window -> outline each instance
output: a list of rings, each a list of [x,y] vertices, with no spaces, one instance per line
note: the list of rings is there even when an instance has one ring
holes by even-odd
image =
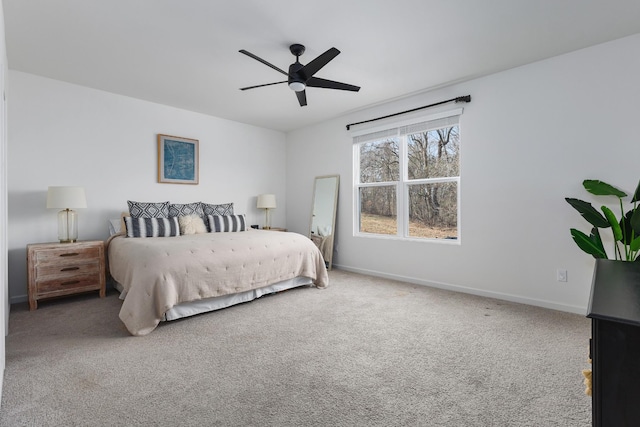
[[[360,235],[384,235],[415,239],[459,239],[459,223],[460,145],[459,118],[462,110],[457,110],[442,117],[387,129],[354,137],[355,185],[356,233]]]

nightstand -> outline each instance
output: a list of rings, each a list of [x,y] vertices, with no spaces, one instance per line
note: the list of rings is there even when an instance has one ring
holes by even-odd
[[[267,229],[263,228],[263,230],[270,231],[275,231],[286,232],[287,230],[286,228],[272,227]]]
[[[37,301],[42,299],[75,294],[98,290],[100,297],[104,297],[106,287],[104,241],[85,241],[72,243],[54,243],[32,244],[27,245],[28,283],[28,295],[30,311],[37,309]]]

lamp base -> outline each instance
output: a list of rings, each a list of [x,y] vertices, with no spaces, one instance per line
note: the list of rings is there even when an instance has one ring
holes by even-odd
[[[271,227],[270,209],[269,208],[265,208],[265,224],[263,227],[263,229],[270,229]]]
[[[58,240],[62,243],[72,243],[77,241],[78,236],[78,232],[77,213],[73,210],[65,209],[58,212]]]

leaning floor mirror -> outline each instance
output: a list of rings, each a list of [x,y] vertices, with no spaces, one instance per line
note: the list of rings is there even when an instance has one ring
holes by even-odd
[[[335,230],[335,224],[337,207],[339,183],[339,175],[328,175],[315,177],[313,195],[309,237],[322,252],[328,270],[331,270],[332,266]]]

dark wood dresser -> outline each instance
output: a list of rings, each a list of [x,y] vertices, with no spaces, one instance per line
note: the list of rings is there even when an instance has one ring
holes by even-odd
[[[593,426],[613,427],[640,426],[640,262],[626,262],[598,259],[595,266],[587,317],[592,319],[591,355],[593,366],[593,389],[592,398]]]

